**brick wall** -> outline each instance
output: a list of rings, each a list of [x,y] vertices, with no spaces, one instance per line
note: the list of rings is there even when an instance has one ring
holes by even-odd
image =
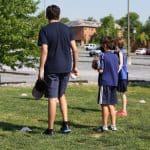
[[[96,32],[96,28],[94,27],[83,27],[79,26],[81,27],[71,27],[72,30],[74,34],[75,38],[75,40],[76,40],[78,44],[82,45],[81,46],[90,42],[94,34],[95,36]]]

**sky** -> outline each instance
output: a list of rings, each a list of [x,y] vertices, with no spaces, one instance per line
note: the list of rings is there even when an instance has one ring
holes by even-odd
[[[41,0],[40,4],[37,6],[39,7],[38,12],[42,11],[43,10],[49,5],[53,4],[58,5],[61,9],[61,18],[63,17],[67,17],[70,19],[68,20],[86,19],[89,17],[92,17],[98,21],[102,18],[107,16],[111,14],[115,19],[119,19],[122,17],[126,16],[128,8],[127,5],[128,0]],[[136,12],[140,17],[139,21],[140,20],[143,24],[147,20],[150,15],[150,0],[130,0],[130,12]]]

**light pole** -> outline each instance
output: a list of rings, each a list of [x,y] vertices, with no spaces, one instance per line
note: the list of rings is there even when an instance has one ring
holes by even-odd
[[[127,12],[129,13],[127,13],[128,17],[128,35],[127,38],[128,36],[127,45],[127,62],[130,66],[131,64],[131,58],[130,53],[131,49],[130,44],[130,0],[128,0],[128,5],[127,3],[128,8]]]

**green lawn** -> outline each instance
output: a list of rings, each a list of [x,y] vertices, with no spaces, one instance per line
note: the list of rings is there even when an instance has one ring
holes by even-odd
[[[58,132],[61,126],[61,114],[58,108],[56,117],[55,128],[56,133],[53,137],[40,134],[47,128],[47,101],[43,98],[42,100],[36,101],[32,98],[31,92],[31,88],[27,87],[24,88],[20,87],[0,87],[0,150],[127,150],[146,150],[150,149],[150,108],[150,86],[129,86],[128,97],[128,117],[120,118],[119,117],[117,121],[118,131],[115,132],[111,131],[101,134],[96,134],[94,129],[101,125],[101,113],[97,104],[97,85],[69,85],[66,95],[68,100],[69,110],[70,126],[73,133],[65,135]],[[32,129],[32,133],[25,133],[20,131],[21,128],[26,126]],[[25,97],[20,95],[25,92],[28,95]],[[147,103],[139,103],[140,100],[145,100]],[[118,108],[119,108],[121,103],[119,101]]]

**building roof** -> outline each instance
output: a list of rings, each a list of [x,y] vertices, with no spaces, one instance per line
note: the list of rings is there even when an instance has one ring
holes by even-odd
[[[100,23],[91,21],[83,20],[74,20],[76,21],[71,21],[65,24],[70,27],[78,27],[76,26],[81,27],[96,27],[100,26]]]

